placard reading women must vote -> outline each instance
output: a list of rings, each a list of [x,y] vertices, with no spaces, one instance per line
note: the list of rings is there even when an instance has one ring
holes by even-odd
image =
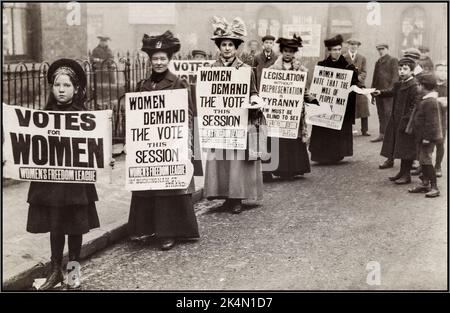
[[[306,112],[306,118],[307,122],[313,125],[319,126],[332,129],[341,130],[347,105],[348,96],[351,91],[351,83],[353,72],[354,71],[320,66],[315,66],[314,73],[310,89],[310,94],[315,97],[316,97],[320,105],[310,104],[307,103],[305,108]]]
[[[260,95],[268,106],[262,109],[267,121],[268,133],[269,137],[290,138],[297,138],[303,104],[303,100],[306,84],[307,72],[263,69],[259,95]]]
[[[192,84],[196,84],[198,71],[200,68],[205,67],[211,66],[216,60],[171,60],[169,64],[169,70],[180,78],[185,79],[188,83]]]
[[[109,182],[111,173],[110,161],[112,154],[112,110],[94,111],[48,111],[36,110],[3,104],[3,121],[4,135],[3,156],[5,163],[3,176],[18,180],[66,183],[86,183]]]
[[[188,188],[193,175],[193,167],[189,157],[189,128],[188,93],[186,89],[160,91],[127,93],[126,100],[126,190],[150,190],[183,189]]]
[[[197,99],[197,107],[201,147],[206,148],[229,149],[245,150],[247,146],[247,137],[248,115],[251,69],[250,67],[213,67],[208,69],[204,68],[199,70],[196,89]]]

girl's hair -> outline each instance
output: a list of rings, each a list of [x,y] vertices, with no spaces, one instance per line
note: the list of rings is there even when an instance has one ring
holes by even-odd
[[[238,49],[242,42],[241,40],[231,39],[222,38],[218,38],[214,40],[217,47],[220,48],[221,42],[225,40],[231,40],[233,43],[236,49]]]
[[[73,107],[77,108],[80,110],[86,110],[85,104],[87,100],[86,91],[86,89],[81,87],[75,78],[67,74],[75,89],[75,92],[71,102]],[[53,75],[52,79],[52,83],[50,85],[49,97],[48,97],[46,105],[44,109],[45,110],[51,110],[56,108],[57,102],[57,101],[53,93],[53,86],[54,82],[58,75]]]

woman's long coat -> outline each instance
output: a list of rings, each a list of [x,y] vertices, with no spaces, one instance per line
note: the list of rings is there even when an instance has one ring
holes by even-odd
[[[381,154],[383,156],[390,159],[399,159],[412,160],[416,159],[416,143],[413,135],[405,132],[413,110],[417,100],[418,102],[419,94],[418,85],[416,79],[412,77],[407,82],[396,82],[391,90],[381,90],[379,97],[393,97],[393,108],[391,116],[387,125],[382,147]]]
[[[259,160],[255,161],[237,160],[237,151],[224,150],[220,149],[210,149],[208,152],[208,158],[206,164],[204,192],[207,199],[241,199],[258,200],[262,199],[263,191],[261,161]],[[255,95],[258,93],[256,88],[254,72],[252,70],[251,74],[250,95]],[[231,152],[235,159],[231,160],[221,159],[223,160],[211,159],[215,155],[225,156]],[[237,58],[228,66],[238,68],[243,66],[249,67]],[[216,67],[225,67],[220,58],[211,66]],[[249,116],[249,124],[253,122],[253,117],[254,113],[250,109]]]
[[[342,160],[344,157],[353,155],[353,141],[352,126],[355,121],[355,92],[349,92],[346,110],[341,130],[336,130],[314,125],[312,127],[309,149],[311,153],[311,160],[319,162],[334,162]],[[351,85],[354,85],[358,83],[357,73],[355,67],[347,62],[343,56],[341,56],[337,61],[333,61],[330,57],[318,63],[319,66],[351,70],[354,72]]]
[[[304,174],[310,172],[310,167],[309,156],[305,142],[307,139],[308,134],[305,116],[305,109],[303,105],[297,139],[278,138],[279,146],[277,151],[271,151],[271,154],[278,153],[278,165],[277,169],[271,172],[278,176],[288,176]],[[280,56],[273,65],[268,68],[278,70],[285,70],[283,66],[282,56]],[[311,98],[309,94],[305,92],[303,101],[308,102]],[[295,70],[307,72],[307,68],[302,65]]]
[[[193,177],[188,188],[183,190],[139,191],[133,191],[132,194],[128,226],[130,234],[135,236],[148,235],[154,234],[159,237],[182,238],[198,238],[199,236],[197,223],[192,202],[191,195],[195,190]],[[160,81],[154,84],[150,78],[139,83],[136,90],[141,92],[148,91],[179,89],[188,88],[189,106],[189,127],[192,133],[193,117],[192,102],[188,83],[184,80],[179,78],[168,70],[164,78]],[[190,134],[189,143],[192,148],[192,134]]]

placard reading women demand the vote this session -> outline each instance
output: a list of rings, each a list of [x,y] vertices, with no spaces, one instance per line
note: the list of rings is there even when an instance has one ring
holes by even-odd
[[[247,137],[248,115],[251,69],[250,67],[214,67],[210,68],[203,68],[199,70],[196,89],[198,118],[201,147],[206,148],[229,149],[245,150],[247,146]]]
[[[189,154],[189,127],[188,94],[187,89],[178,89],[161,91],[126,93],[126,190],[150,190],[183,189],[188,188],[193,175],[193,169]]]
[[[112,110],[94,111],[48,111],[36,110],[3,104],[3,118],[4,140],[3,146],[4,176],[12,179],[32,181],[67,183],[95,183],[99,182],[110,183],[111,169],[109,164],[112,156]]]
[[[259,95],[263,98],[267,106],[262,109],[267,121],[268,133],[270,137],[288,138],[293,139],[297,138],[303,104],[306,82],[307,72],[263,69],[261,78],[260,91]]]
[[[307,103],[305,107],[306,113],[306,121],[310,124],[332,129],[341,130],[347,105],[348,96],[351,91],[351,83],[353,72],[354,71],[320,66],[315,66],[314,73],[310,89],[310,94],[315,97],[316,97],[320,105],[310,104]]]

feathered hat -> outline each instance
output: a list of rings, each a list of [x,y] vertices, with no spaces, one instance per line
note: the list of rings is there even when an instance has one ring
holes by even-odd
[[[168,30],[161,35],[157,36],[149,36],[145,33],[142,42],[142,46],[141,50],[145,52],[150,55],[156,52],[161,51],[167,52],[172,54],[178,52],[180,49],[180,43],[179,39],[174,37],[171,31]]]
[[[214,30],[211,40],[226,39],[236,40],[242,43],[244,41],[243,37],[247,35],[246,26],[242,19],[239,17],[234,18],[233,22],[229,23],[225,18],[221,17],[214,16],[212,25]]]
[[[298,50],[299,47],[302,47],[302,40],[300,36],[296,36],[294,33],[293,38],[286,39],[288,38],[278,38],[276,42],[277,43],[280,45],[280,51],[285,47],[293,48],[294,50]]]

